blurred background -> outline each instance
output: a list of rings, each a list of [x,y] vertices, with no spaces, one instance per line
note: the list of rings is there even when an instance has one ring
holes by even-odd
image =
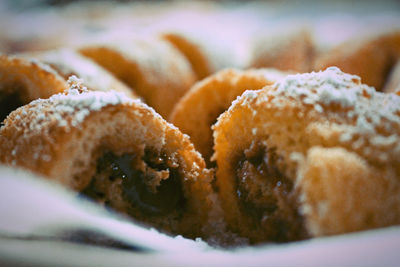
[[[314,37],[318,46],[324,48],[337,44],[354,36],[395,27],[400,28],[400,1],[289,1],[189,1],[112,1],[34,0],[30,1],[26,0],[15,1],[7,0],[0,2],[0,51],[6,53],[43,50],[66,46],[88,41],[111,32],[115,35],[125,36],[129,35],[150,34],[157,32],[162,28],[180,28],[184,27],[194,32],[205,30],[210,31],[217,39],[222,35],[228,42],[242,43],[261,32],[278,29],[283,25],[290,25],[298,27],[305,25],[313,28]]]

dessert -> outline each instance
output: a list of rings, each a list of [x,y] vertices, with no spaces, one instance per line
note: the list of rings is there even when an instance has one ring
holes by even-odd
[[[189,237],[203,236],[202,229],[209,221],[208,213],[213,209],[210,197],[212,173],[205,168],[205,162],[190,142],[188,137],[184,135],[175,127],[168,123],[150,108],[138,100],[127,97],[123,94],[113,91],[88,91],[76,78],[69,78],[71,87],[66,93],[54,95],[48,99],[39,99],[12,112],[0,130],[0,161],[7,165],[25,168],[71,188],[132,217],[139,222],[156,227],[160,230],[168,233],[179,234]]]
[[[133,98],[137,97],[133,90],[113,76],[113,75],[91,60],[83,56],[73,49],[58,49],[60,50],[55,50],[31,54],[29,55],[49,65],[67,80],[72,74],[83,80],[88,89],[102,91],[107,91],[111,89],[124,93],[128,96]]]
[[[183,95],[195,81],[195,76],[189,64],[184,56],[178,51],[165,41],[157,39],[135,39],[122,45],[106,44],[97,44],[82,46],[79,51],[85,56],[90,58],[109,71],[122,81],[132,88],[136,94],[143,98],[146,103],[152,107],[165,118],[168,118],[173,106]]]
[[[232,246],[273,242],[281,243],[400,224],[399,146],[400,50],[399,31],[383,32],[397,27],[398,18],[392,14],[371,12],[362,17],[347,12],[322,13],[305,7],[300,9],[255,3],[240,5],[190,5],[132,3],[128,5],[80,4],[69,6],[64,4],[29,10],[19,4],[3,14],[0,48],[4,52],[21,52],[18,56],[0,55],[0,163],[16,169],[22,167],[75,190],[77,198],[90,198],[102,205],[130,216],[139,224],[174,235],[182,235],[194,239],[200,237],[211,245]],[[379,30],[379,35],[371,35],[373,28]],[[336,68],[324,69],[337,65],[347,74]],[[29,198],[18,194],[15,199]],[[307,73],[313,70],[325,70],[317,73]],[[303,25],[305,17],[310,27]]]
[[[255,69],[243,71],[234,69],[225,69],[195,84],[175,106],[169,120],[183,132],[189,135],[196,148],[203,156],[210,165],[210,159],[213,153],[213,140],[211,127],[221,113],[228,109],[232,102],[236,97],[240,95],[246,90],[252,90],[259,89],[267,85],[271,85],[278,80],[286,76],[288,74],[272,69]]]
[[[337,68],[332,67],[322,72],[290,75],[275,84],[256,91],[248,91],[235,101],[229,109],[220,116],[214,127],[215,159],[217,164],[216,183],[228,228],[242,236],[248,237],[252,243],[269,241],[284,242],[319,236],[343,233],[400,224],[400,146],[400,100],[399,95],[378,93],[372,88],[362,84],[359,77],[343,73]]]
[[[277,33],[262,33],[254,40],[251,48],[250,67],[255,68],[274,68],[285,71],[292,71],[300,73],[308,72],[312,70],[314,56],[315,50],[311,32],[305,28],[295,29],[283,29]]]
[[[15,56],[9,56],[4,54],[0,54],[0,121],[4,120],[10,112],[23,105],[28,103],[33,100],[39,98],[48,98],[53,94],[61,92],[67,88],[68,86],[65,80],[53,69],[49,66],[33,59],[26,59]]]
[[[360,76],[363,82],[370,86],[375,87],[378,91],[382,91],[385,85],[387,79],[392,69],[400,57],[400,31],[392,31],[388,33],[381,33],[377,35],[370,35],[362,37],[358,37],[341,44],[327,52],[317,57],[315,64],[315,70],[322,70],[330,66],[337,66],[344,72]]]
[[[222,69],[229,67],[236,67],[237,61],[236,57],[229,47],[226,47],[225,42],[220,40],[214,36],[202,32],[195,35],[188,32],[172,31],[163,33],[162,37],[178,49],[189,61],[198,79],[202,79]]]

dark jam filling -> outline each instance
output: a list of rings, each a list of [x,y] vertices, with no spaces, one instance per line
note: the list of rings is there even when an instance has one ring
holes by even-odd
[[[13,111],[19,107],[24,105],[24,104],[21,100],[19,94],[16,92],[11,94],[7,94],[0,92],[0,122],[3,122],[6,117]]]
[[[256,229],[260,229],[264,239],[276,242],[285,242],[304,239],[305,235],[302,218],[298,211],[297,197],[293,187],[293,183],[278,169],[277,165],[278,157],[274,149],[267,149],[264,145],[258,144],[246,150],[242,158],[238,163],[237,176],[237,194],[241,208],[244,213],[249,215]]]
[[[110,173],[109,180],[122,179],[122,193],[123,199],[129,203],[132,207],[138,209],[145,214],[150,215],[166,215],[174,211],[181,211],[184,204],[184,198],[177,168],[172,168],[168,166],[166,157],[157,155],[146,150],[142,159],[137,159],[135,155],[131,154],[125,154],[121,156],[117,156],[110,152],[106,153],[98,160],[97,169],[98,173],[106,171]],[[150,187],[149,182],[157,171],[169,171],[168,178],[161,180],[158,186]],[[139,170],[133,166],[138,160],[142,160],[146,165],[146,170],[152,170],[150,171]]]

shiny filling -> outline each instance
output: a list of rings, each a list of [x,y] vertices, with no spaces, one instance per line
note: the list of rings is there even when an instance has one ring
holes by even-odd
[[[237,194],[242,211],[249,216],[255,227],[260,230],[260,234],[264,235],[266,240],[277,242],[286,242],[296,240],[305,239],[305,233],[302,218],[298,212],[297,197],[292,181],[285,176],[277,167],[277,163],[281,160],[276,153],[275,148],[268,148],[264,145],[260,144],[252,144],[250,148],[245,151],[243,156],[239,161],[236,175],[237,177]]]
[[[141,157],[134,154],[125,154],[118,156],[110,152],[104,154],[97,160],[97,171],[91,183],[84,193],[96,199],[103,199],[105,203],[112,206],[114,192],[107,192],[108,188],[113,187],[113,184],[119,184],[117,194],[121,195],[124,202],[128,204],[128,213],[132,212],[136,214],[138,210],[147,215],[166,215],[172,212],[181,212],[184,205],[184,198],[179,174],[177,168],[177,164],[172,162],[166,155],[154,153],[150,150],[145,150]],[[99,185],[99,180],[103,181],[103,185]],[[114,196],[117,198],[121,196]]]
[[[19,107],[24,105],[24,104],[21,100],[19,94],[16,92],[9,94],[0,92],[0,122],[4,121],[5,118],[13,111]]]

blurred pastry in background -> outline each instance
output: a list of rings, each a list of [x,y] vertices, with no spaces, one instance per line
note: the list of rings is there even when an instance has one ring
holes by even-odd
[[[396,90],[400,90],[400,56],[397,62],[392,68],[385,82],[385,84],[382,90],[383,92],[388,93],[392,93],[398,91]]]
[[[315,66],[315,70],[322,70],[330,66],[337,66],[344,72],[360,76],[363,82],[368,85],[376,88],[379,91],[383,91],[387,80],[400,57],[400,30],[393,30],[389,32],[360,37],[358,36],[351,40],[347,41],[320,55],[316,59]]]
[[[33,53],[27,54],[31,57],[33,57],[49,65],[67,80],[70,76],[74,75],[83,80],[88,89],[92,90],[103,91],[113,90],[125,93],[127,96],[135,98],[137,97],[132,89],[120,81],[113,75],[95,62],[84,56],[72,49],[64,48],[65,49],[53,50],[37,53]]]
[[[33,59],[27,59],[15,56],[0,54],[0,121],[3,121],[11,111],[36,99],[41,98],[47,98],[68,88],[67,83],[63,77],[58,74],[55,70],[48,65]]]
[[[232,102],[246,90],[253,90],[260,89],[267,85],[271,85],[288,74],[274,69],[255,69],[243,71],[235,69],[225,69],[201,81],[197,82],[175,106],[170,118],[170,121],[184,133],[189,135],[196,148],[203,156],[210,166],[210,159],[213,153],[213,142],[211,126],[215,123],[219,115],[229,108]]]
[[[167,119],[174,105],[185,93],[192,86],[196,79],[190,65],[184,56],[167,42],[161,39],[137,38],[138,39],[128,40],[122,43],[116,43],[85,45],[79,49],[81,54],[93,60],[115,75],[119,79],[133,89],[133,91],[165,118]]]
[[[290,27],[291,28],[286,27],[280,28],[279,32],[273,31],[268,31],[257,34],[252,43],[250,50],[251,55],[250,58],[249,66],[253,68],[274,68],[285,71],[292,71],[300,73],[308,72],[312,70],[315,50],[312,34],[310,29],[301,27],[296,28]]]
[[[290,75],[274,84],[257,91],[246,91],[218,120],[214,127],[215,159],[217,163],[216,184],[229,229],[249,238],[252,243],[269,241],[280,242],[299,240],[312,237],[344,233],[400,224],[400,96],[376,92],[374,88],[362,84],[359,77],[343,73],[338,68],[329,68],[321,72]]]
[[[239,65],[238,60],[232,48],[233,45],[227,47],[228,40],[221,40],[217,36],[213,36],[211,33],[197,32],[195,34],[191,32],[186,32],[172,31],[163,33],[162,37],[176,47],[179,51],[183,53],[190,63],[199,80],[204,78],[222,69],[229,67],[238,67]]]
[[[54,95],[48,99],[39,99],[14,111],[5,121],[0,131],[0,161],[6,165],[24,168],[39,174],[84,194],[99,202],[126,214],[147,225],[153,226],[162,231],[194,238],[203,236],[202,229],[209,221],[208,213],[213,210],[211,195],[211,185],[212,173],[205,168],[205,162],[187,137],[139,100],[130,98],[116,91],[89,91],[82,86],[82,82],[72,77],[69,81],[71,88],[64,93]]]

